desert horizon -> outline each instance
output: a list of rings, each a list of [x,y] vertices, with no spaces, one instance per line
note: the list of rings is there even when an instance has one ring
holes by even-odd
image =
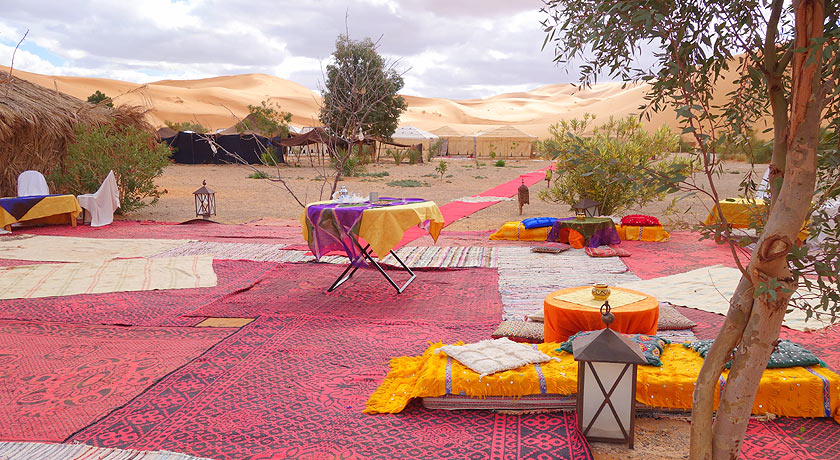
[[[292,125],[299,127],[316,126],[320,101],[318,92],[293,81],[270,75],[257,73],[219,76],[194,80],[161,80],[142,84],[110,79],[90,77],[47,75],[12,69],[13,75],[31,82],[84,100],[96,91],[101,91],[118,104],[138,105],[149,109],[148,119],[154,127],[162,127],[166,121],[179,122],[197,122],[212,131],[228,128],[248,114],[248,105],[257,105],[266,100],[278,104],[282,110],[292,113]],[[541,139],[548,137],[550,126],[558,121],[582,117],[586,112],[595,115],[597,121],[606,121],[611,116],[620,117],[639,114],[647,85],[605,81],[584,89],[571,84],[557,84],[540,86],[529,91],[505,93],[484,98],[459,100],[403,94],[409,108],[400,117],[400,126],[412,126],[429,131],[447,126],[466,135],[498,126],[512,125],[526,133]],[[666,125],[676,130],[677,124],[673,109],[651,114],[650,120],[643,119],[644,125],[651,129]],[[0,65],[0,71],[8,73],[9,68]]]

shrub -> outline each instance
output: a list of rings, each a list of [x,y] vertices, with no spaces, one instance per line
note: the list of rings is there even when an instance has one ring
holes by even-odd
[[[266,179],[270,177],[269,175],[262,171],[258,171],[251,173],[248,177],[248,178],[257,179]]]
[[[186,121],[184,122],[174,122],[167,120],[163,122],[167,127],[176,131],[190,131],[201,134],[206,134],[208,131],[208,129],[199,123]]]
[[[723,160],[732,160],[756,163],[769,163],[772,155],[772,140],[766,141],[758,139],[754,130],[750,129],[745,135],[730,136],[732,135],[721,136],[715,148],[718,157]]]
[[[272,145],[267,148],[261,155],[260,159],[263,164],[269,166],[277,166],[280,162],[277,157],[276,152],[277,152],[276,148]]]
[[[408,162],[410,165],[414,165],[420,161],[422,155],[420,151],[416,149],[412,148],[410,149],[409,149],[407,153],[408,157]]]
[[[120,196],[121,212],[126,213],[149,204],[156,204],[161,193],[154,184],[154,179],[160,176],[168,162],[171,151],[165,143],[157,143],[153,134],[132,126],[117,127],[112,124],[97,126],[78,124],[75,128],[75,141],[67,146],[68,151],[61,168],[56,168],[49,176],[51,182],[62,192],[76,195],[96,192],[111,169],[115,172]],[[143,200],[151,198],[149,202]]]
[[[387,171],[379,171],[381,172],[367,173],[363,173],[359,174],[359,176],[370,177],[372,177],[376,178],[389,176],[389,172]]]
[[[444,141],[441,139],[437,139],[432,141],[428,150],[426,158],[427,162],[431,162],[432,158],[437,155],[438,155],[443,146]]]
[[[103,104],[108,107],[113,108],[114,106],[111,98],[107,96],[103,93],[97,90],[87,98],[87,102],[95,104],[105,103]]]
[[[571,206],[584,196],[600,203],[601,214],[608,215],[662,198],[668,188],[657,177],[676,177],[684,173],[685,162],[672,154],[678,146],[678,136],[665,126],[651,134],[643,130],[639,121],[633,116],[617,120],[611,117],[607,123],[594,127],[590,137],[581,137],[594,117],[586,115],[583,120],[576,119],[553,124],[550,129],[551,138],[541,143],[541,151],[555,158],[555,172],[550,187],[539,194],[544,201],[561,202]]]
[[[441,180],[442,180],[448,168],[448,164],[443,160],[441,160],[439,164],[436,166],[435,171],[441,176]]]
[[[365,173],[365,168],[360,157],[358,146],[354,146],[353,149],[352,154],[347,157],[343,165],[340,167],[338,158],[335,157],[331,157],[330,162],[333,169],[339,172],[339,177],[356,177]],[[346,154],[346,150],[339,149],[337,153],[342,159]]]
[[[505,160],[501,159],[498,159],[494,164],[494,166],[499,167],[504,167],[506,164]]]
[[[425,187],[431,186],[427,183],[411,179],[405,179],[401,180],[392,181],[387,183],[388,186],[401,187],[420,187],[427,186]]]
[[[386,149],[386,154],[390,156],[394,159],[396,165],[399,166],[404,158],[405,154],[405,152],[401,150],[397,149],[392,149],[388,148],[390,149]]]

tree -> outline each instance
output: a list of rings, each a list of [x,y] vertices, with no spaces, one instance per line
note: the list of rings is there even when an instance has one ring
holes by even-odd
[[[332,63],[326,66],[325,87],[322,91],[322,103],[319,119],[329,132],[343,140],[345,145],[328,146],[336,166],[331,193],[335,191],[344,164],[354,152],[353,144],[362,142],[365,137],[389,138],[397,128],[400,114],[408,108],[403,98],[396,93],[405,85],[402,77],[393,64],[382,58],[377,51],[377,45],[369,38],[357,41],[343,34],[336,39],[336,48],[332,55]]]
[[[167,120],[164,122],[165,126],[173,130],[181,132],[182,131],[190,131],[201,134],[206,134],[208,131],[206,127],[197,122],[191,122],[187,121],[181,122],[174,122]]]
[[[103,93],[97,90],[87,98],[87,102],[91,103],[96,104],[104,103],[105,106],[113,108],[113,103],[111,98],[107,96]]]
[[[710,190],[694,187],[717,202],[714,175],[721,170],[716,149],[728,139],[743,137],[762,115],[772,119],[773,151],[770,167],[771,199],[766,223],[746,266],[739,264],[742,276],[724,323],[702,367],[694,394],[690,452],[692,459],[737,458],[760,379],[778,337],[783,317],[798,283],[810,283],[800,275],[803,252],[795,247],[796,236],[808,217],[817,179],[817,153],[821,120],[836,135],[840,122],[838,107],[840,64],[837,9],[833,1],[827,12],[823,0],[796,0],[790,5],[781,0],[738,2],[703,0],[670,1],[654,0],[635,2],[588,0],[544,0],[546,43],[554,44],[555,62],[583,59],[581,82],[588,86],[601,74],[631,82],[649,82],[645,112],[674,107],[684,134],[694,136]],[[715,416],[713,398],[720,374],[736,345],[737,351]],[[719,213],[720,227],[713,231],[726,237],[734,257],[737,252],[724,217]],[[655,65],[638,65],[636,58],[643,47],[653,50]],[[821,184],[817,191],[816,203],[836,195],[836,186]],[[821,305],[836,312],[838,295],[824,291]],[[729,76],[734,88],[725,94],[714,89]],[[819,272],[827,267],[818,267],[820,289],[837,280]],[[822,253],[836,263],[836,253]]]
[[[255,132],[267,137],[272,138],[277,136],[284,137],[289,137],[289,124],[292,118],[292,114],[281,110],[280,106],[265,100],[259,105],[248,105],[249,113],[246,117],[235,125],[235,129],[241,133],[249,131]]]

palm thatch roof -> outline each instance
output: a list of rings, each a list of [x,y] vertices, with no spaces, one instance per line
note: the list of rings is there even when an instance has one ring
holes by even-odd
[[[0,173],[0,196],[16,196],[17,175],[24,170],[33,169],[46,174],[60,166],[67,153],[67,145],[75,140],[74,125],[80,123],[92,124],[113,123],[117,125],[135,125],[152,133],[152,128],[145,120],[146,109],[130,106],[121,106],[113,110],[103,105],[94,105],[55,90],[46,88],[8,74],[4,73],[0,75],[0,155],[3,159],[4,167]]]

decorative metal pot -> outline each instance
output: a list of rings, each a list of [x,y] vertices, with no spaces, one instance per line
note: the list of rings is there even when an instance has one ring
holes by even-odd
[[[596,283],[592,288],[592,294],[594,299],[599,301],[603,301],[608,299],[611,293],[609,286],[605,283]]]

